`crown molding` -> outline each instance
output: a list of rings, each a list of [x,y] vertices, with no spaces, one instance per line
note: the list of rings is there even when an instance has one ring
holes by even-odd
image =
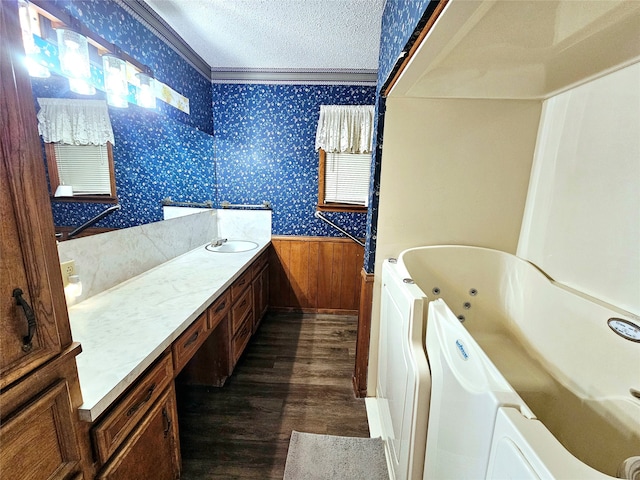
[[[195,52],[182,38],[178,33],[174,30],[143,0],[113,0],[120,6],[150,30],[181,56],[202,75],[209,80],[211,80],[211,68],[206,61]]]
[[[213,83],[251,83],[274,84],[315,84],[324,85],[335,84],[376,86],[377,81],[377,70],[335,69],[271,69],[261,68],[257,69],[247,68],[235,68],[231,69],[219,68],[211,68],[211,78]]]
[[[235,68],[213,68],[188,45],[177,32],[170,27],[144,0],[113,0],[182,57],[203,76],[214,83],[244,83],[285,84],[352,85],[375,86],[377,82],[377,70],[339,69],[297,69]]]

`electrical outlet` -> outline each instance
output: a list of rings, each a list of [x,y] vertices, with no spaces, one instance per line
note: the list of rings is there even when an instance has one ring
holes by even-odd
[[[63,286],[67,286],[69,283],[69,276],[76,274],[75,269],[75,263],[73,259],[69,261],[63,262],[61,264],[61,270],[63,281]]]

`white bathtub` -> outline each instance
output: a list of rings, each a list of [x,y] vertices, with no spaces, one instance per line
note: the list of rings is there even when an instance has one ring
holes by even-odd
[[[412,366],[420,355],[412,341],[416,331],[425,332],[428,301],[442,298],[466,328],[537,418],[571,454],[590,467],[609,476],[615,476],[619,465],[629,457],[640,455],[640,400],[630,392],[640,390],[640,345],[616,334],[606,323],[609,318],[618,317],[640,324],[633,316],[556,284],[531,264],[507,253],[477,247],[457,246],[431,246],[405,250],[394,263],[385,262],[383,269],[379,376],[382,384],[377,393],[377,402],[397,407],[381,407],[381,423],[390,426],[384,434],[391,446],[387,449],[393,478],[423,478],[418,452],[423,452],[427,427],[422,410],[429,407],[429,394],[419,382],[425,382],[430,389],[430,377]],[[401,330],[394,325],[399,321],[387,313],[402,309],[411,312],[410,327],[404,329],[404,345],[398,346],[387,332]],[[391,382],[395,371],[402,381]],[[389,354],[397,349],[405,353]]]

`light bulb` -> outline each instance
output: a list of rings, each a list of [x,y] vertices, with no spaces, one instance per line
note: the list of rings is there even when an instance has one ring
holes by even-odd
[[[69,79],[70,88],[73,92],[86,95],[91,95],[95,93],[95,89],[89,82],[91,76],[88,43],[86,37],[70,29],[64,28],[56,28],[58,43],[58,56],[62,74]]]
[[[139,82],[139,88],[137,98],[137,104],[142,107],[152,109],[156,109],[155,82],[153,77],[147,73],[141,72],[136,75]]]
[[[43,78],[47,78],[50,76],[50,72],[48,68],[38,63],[35,57],[40,53],[39,49],[36,45],[33,38],[32,17],[32,13],[30,10],[29,3],[25,1],[19,1],[19,11],[20,23],[22,31],[23,44],[25,51],[25,63],[31,77]]]
[[[107,101],[109,105],[121,108],[128,108],[128,103],[127,99],[128,93],[128,86],[126,70],[126,62],[115,55],[106,54],[102,56],[103,64],[103,69],[105,88],[107,95]]]

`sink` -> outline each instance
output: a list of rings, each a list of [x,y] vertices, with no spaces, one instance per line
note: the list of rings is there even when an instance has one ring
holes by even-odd
[[[208,250],[212,252],[225,253],[236,253],[249,251],[257,248],[258,244],[254,242],[250,241],[242,240],[230,240],[219,246],[213,246],[210,244],[205,247]]]

